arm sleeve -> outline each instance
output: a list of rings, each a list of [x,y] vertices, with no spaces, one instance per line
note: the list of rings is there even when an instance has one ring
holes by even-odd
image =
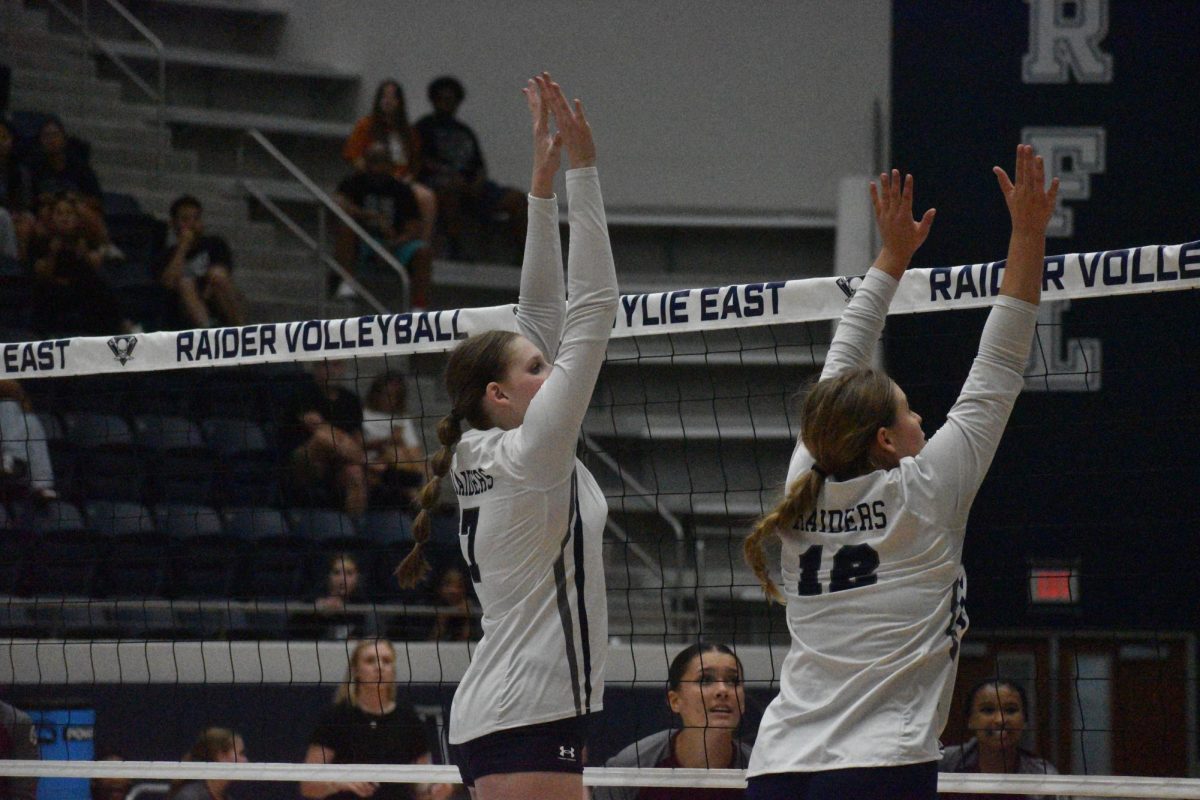
[[[568,258],[568,298],[564,335],[553,370],[532,401],[522,425],[512,432],[513,460],[526,466],[528,476],[535,481],[553,483],[569,473],[581,427],[605,353],[618,303],[617,282],[596,167],[589,167],[567,171],[567,183],[571,245]]]
[[[537,198],[530,195],[528,199],[528,223],[517,310],[517,321],[521,333],[539,349],[551,364],[556,357],[564,323],[566,301],[559,227],[557,198]]]
[[[889,307],[899,282],[883,271],[872,267],[855,292],[841,318],[831,344],[821,376],[821,380],[832,378],[850,369],[865,366],[870,362],[876,343],[880,336]]]
[[[965,518],[992,460],[1016,399],[1024,385],[1023,372],[1029,355],[1037,314],[1035,305],[1001,294],[991,310],[982,335],[978,352],[962,390],[943,425],[916,458],[925,501],[943,512],[949,511],[960,520]]]

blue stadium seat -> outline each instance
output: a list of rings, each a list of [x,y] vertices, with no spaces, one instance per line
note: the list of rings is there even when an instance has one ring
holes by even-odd
[[[84,504],[90,528],[98,534],[113,537],[122,537],[156,533],[154,518],[151,512],[141,503],[124,501],[92,500]]]
[[[216,465],[214,493],[223,506],[273,506],[279,504],[281,496],[279,479],[280,465],[276,454],[269,451],[239,453],[221,458]]]
[[[364,539],[371,544],[389,544],[401,542],[408,542],[412,541],[411,519],[407,513],[398,509],[373,509],[368,511],[359,527],[359,531]]]
[[[0,540],[0,595],[10,596],[16,593],[26,548],[25,544],[7,533]]]
[[[142,457],[133,448],[80,448],[75,451],[74,480],[75,490],[85,498],[141,502],[147,497],[147,469]]]
[[[224,537],[220,514],[212,507],[196,504],[159,504],[154,507],[154,513],[159,531],[174,540],[180,541],[208,537]]]
[[[181,416],[148,414],[135,417],[134,422],[135,441],[144,451],[155,452],[199,452],[208,453],[209,449],[200,427],[190,420]]]
[[[346,543],[361,542],[359,535],[350,517],[342,512],[330,509],[316,508],[291,509],[290,516],[290,528],[295,535],[312,543],[335,546]]]
[[[61,500],[53,500],[45,504],[31,505],[28,509],[24,523],[37,537],[58,532],[82,532],[87,530],[86,520],[80,509],[72,503]]]
[[[71,411],[64,416],[68,436],[75,446],[81,448],[90,448],[124,446],[133,446],[134,442],[132,430],[124,418],[115,414],[84,411]]]
[[[225,533],[246,542],[255,542],[263,540],[284,540],[291,539],[285,516],[281,511],[268,507],[237,507],[225,509],[224,516]]]
[[[56,413],[49,411],[37,411],[36,415],[41,423],[46,435],[47,442],[55,442],[65,440],[65,428],[60,418]]]
[[[263,427],[253,420],[217,417],[204,420],[201,426],[208,445],[222,458],[245,453],[256,453],[273,452],[270,447]]]
[[[143,211],[138,200],[132,195],[114,192],[103,192],[101,196],[102,211],[106,219],[114,217],[143,215]]]

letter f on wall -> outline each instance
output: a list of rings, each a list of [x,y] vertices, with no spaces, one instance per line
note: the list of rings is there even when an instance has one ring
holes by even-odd
[[[1091,199],[1090,176],[1096,174],[1103,174],[1105,170],[1105,130],[1101,127],[1040,127],[1022,129],[1022,143],[1033,146],[1035,153],[1043,157],[1047,165],[1047,179],[1057,177],[1061,180],[1055,210],[1047,228],[1046,237],[1069,238],[1074,235],[1074,218],[1072,209],[1064,207],[1065,201],[1081,201]]]

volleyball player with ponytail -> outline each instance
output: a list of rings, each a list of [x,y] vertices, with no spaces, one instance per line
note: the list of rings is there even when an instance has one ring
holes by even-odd
[[[534,797],[581,798],[586,715],[601,708],[607,641],[607,615],[601,545],[608,505],[595,480],[575,456],[577,439],[605,353],[618,301],[617,284],[595,165],[595,147],[581,103],[569,106],[559,86],[543,72],[524,89],[533,121],[534,159],[527,237],[517,314],[520,333],[492,331],[465,339],[449,358],[445,381],[453,408],[437,429],[442,448],[433,459],[434,477],[421,493],[423,509],[434,503],[441,480],[451,473],[460,507],[460,543],[481,605],[483,636],[455,693],[448,737],[465,782],[479,800]],[[564,288],[553,181],[564,147],[571,167],[566,174],[571,242]],[[426,510],[413,523],[417,546],[396,572],[404,584],[423,574],[420,546],[429,536]],[[550,133],[548,114],[554,115],[558,133]]]
[[[934,212],[912,219],[912,176],[884,175],[870,190],[884,247],[843,314],[822,374],[802,403],[800,440],[789,465],[786,498],[759,522],[745,543],[746,557],[771,599],[784,600],[792,643],[782,669],[780,692],[764,714],[747,773],[751,800],[936,799],[939,737],[949,709],[961,636],[967,627],[961,555],[967,516],[1021,388],[1040,297],[1046,228],[1054,206],[1058,179],[1046,190],[1043,161],[1024,145],[1018,147],[1014,180],[993,168],[1011,216],[1012,232],[1001,288],[983,331],[977,357],[945,425],[926,443],[919,417],[897,385],[868,364],[897,284],[929,232]],[[769,577],[762,545],[775,534],[782,540],[782,591]]]

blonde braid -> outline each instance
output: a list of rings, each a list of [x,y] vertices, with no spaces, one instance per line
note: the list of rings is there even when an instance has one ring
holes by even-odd
[[[416,586],[427,574],[430,567],[423,553],[424,545],[428,542],[431,531],[430,511],[436,506],[441,490],[441,480],[449,471],[455,447],[462,435],[461,423],[463,418],[457,411],[453,411],[439,422],[437,430],[438,439],[442,446],[432,459],[432,476],[422,489],[418,498],[421,509],[414,521],[412,527],[414,546],[398,566],[394,573],[401,587],[406,589]]]
[[[764,543],[769,536],[780,531],[791,529],[806,513],[815,508],[818,496],[825,480],[824,475],[815,468],[807,471],[793,482],[783,500],[771,511],[758,521],[744,542],[743,547],[744,558],[758,579],[769,601],[784,603],[784,598],[778,587],[770,576]]]

